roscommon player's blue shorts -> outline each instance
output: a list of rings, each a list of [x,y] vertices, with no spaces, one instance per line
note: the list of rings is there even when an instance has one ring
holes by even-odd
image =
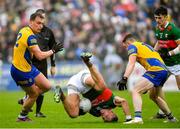
[[[155,87],[162,86],[163,86],[166,81],[167,80],[169,76],[169,72],[165,70],[161,70],[163,71],[148,71],[144,73],[143,77],[147,78],[149,81],[153,83]]]
[[[24,86],[31,86],[33,85],[35,81],[34,79],[40,72],[36,67],[32,65],[32,68],[30,72],[23,72],[19,70],[15,67],[14,66],[13,64],[11,67],[11,75],[14,80],[15,81],[17,85]]]

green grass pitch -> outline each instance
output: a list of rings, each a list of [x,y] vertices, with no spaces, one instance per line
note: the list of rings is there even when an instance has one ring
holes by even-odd
[[[148,94],[143,95],[143,109],[142,113],[144,121],[144,125],[123,125],[122,123],[125,119],[121,108],[117,108],[114,110],[118,115],[119,119],[117,123],[104,123],[101,118],[97,118],[92,116],[88,114],[85,115],[74,119],[71,119],[66,113],[63,107],[62,103],[58,104],[53,101],[53,92],[49,92],[45,94],[44,103],[43,102],[42,112],[46,114],[48,116],[45,118],[36,118],[33,112],[29,114],[30,118],[34,121],[30,122],[19,122],[21,123],[16,122],[16,119],[19,112],[21,108],[21,106],[17,104],[17,100],[22,97],[23,97],[24,93],[23,91],[13,92],[1,91],[0,94],[0,128],[84,128],[138,128],[180,128],[180,122],[174,123],[163,123],[163,120],[152,120],[149,118],[157,112],[157,108],[155,104],[148,98]],[[166,99],[168,103],[168,104],[176,118],[180,120],[180,102],[179,98],[180,96],[179,92],[167,92],[166,95]],[[126,91],[114,91],[115,94],[125,98],[128,100],[131,109],[132,115],[134,115],[133,110],[132,101],[130,93]],[[35,107],[34,105],[33,109],[35,112]]]

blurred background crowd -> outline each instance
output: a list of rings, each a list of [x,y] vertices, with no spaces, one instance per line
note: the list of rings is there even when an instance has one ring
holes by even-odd
[[[12,50],[16,40],[16,36],[20,28],[28,24],[29,16],[38,9],[41,8],[45,9],[47,14],[47,24],[53,31],[55,35],[57,42],[64,42],[65,51],[62,53],[56,55],[56,59],[60,61],[63,60],[79,60],[79,56],[82,51],[88,51],[93,52],[95,56],[94,60],[100,62],[105,66],[108,71],[108,75],[115,75],[111,71],[120,73],[118,70],[123,66],[123,62],[127,60],[127,55],[125,50],[120,46],[120,42],[125,33],[130,32],[134,34],[142,41],[148,43],[153,46],[156,41],[153,30],[156,25],[154,21],[153,14],[154,9],[161,5],[165,5],[169,9],[170,19],[178,26],[180,26],[180,17],[179,13],[180,5],[178,0],[0,0],[0,60],[4,63],[10,63],[12,59]]]

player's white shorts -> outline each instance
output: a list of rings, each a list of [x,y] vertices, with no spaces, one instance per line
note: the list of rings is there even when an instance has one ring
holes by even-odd
[[[180,64],[172,66],[167,66],[167,67],[171,74],[176,75],[174,76],[179,75],[180,75]]]
[[[81,71],[80,72],[76,74],[71,77],[67,84],[67,91],[68,95],[74,93],[80,95],[78,94],[83,94],[90,90],[92,88],[86,85],[85,84],[85,80],[92,75],[90,74],[89,70],[83,70]]]

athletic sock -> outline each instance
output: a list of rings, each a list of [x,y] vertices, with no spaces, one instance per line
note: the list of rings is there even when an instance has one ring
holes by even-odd
[[[160,108],[158,112],[158,113],[162,115],[164,114],[164,113]]]
[[[39,95],[36,101],[36,113],[39,113],[41,109],[44,97],[44,95],[42,94],[40,95]]]
[[[126,115],[126,121],[128,121],[132,120],[132,119],[131,115]]]
[[[135,117],[143,118],[142,117],[142,112],[140,111],[135,111]]]

